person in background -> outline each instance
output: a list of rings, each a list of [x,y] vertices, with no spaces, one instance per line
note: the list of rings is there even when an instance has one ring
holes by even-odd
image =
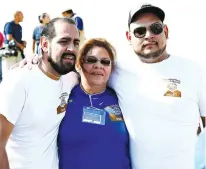
[[[2,71],[3,77],[6,75],[11,66],[17,63],[24,58],[24,50],[26,46],[26,41],[23,41],[22,38],[22,28],[20,24],[19,23],[23,21],[24,16],[22,12],[20,11],[16,11],[14,14],[14,19],[11,21],[6,23],[4,27],[4,31],[5,41],[4,40],[5,45],[7,45],[13,43],[17,46],[17,55],[13,56],[7,56],[3,58],[2,63]]]
[[[75,22],[79,31],[80,35],[80,46],[82,46],[84,44],[85,40],[84,24],[83,20],[79,15],[78,17],[77,13],[74,13],[72,9],[67,9],[62,12],[62,16],[64,17],[73,18],[71,19],[75,20]]]
[[[18,48],[22,51],[23,51],[26,46],[26,41],[23,41],[22,38],[22,28],[20,24],[18,23],[23,22],[24,15],[23,14],[21,11],[16,11],[14,14],[14,18],[11,22],[7,22],[5,25],[4,30],[5,40],[5,44],[7,44],[12,40],[14,40]]]
[[[59,159],[59,169],[66,169],[70,168],[81,169],[85,168],[88,169],[131,169],[131,165],[129,151],[129,137],[127,129],[125,125],[121,110],[118,103],[118,99],[114,91],[107,87],[107,83],[113,70],[115,69],[115,51],[111,44],[104,39],[98,38],[88,40],[84,45],[83,45],[77,58],[76,69],[80,76],[80,84],[73,89],[69,98],[66,114],[60,126],[58,139]]]
[[[4,36],[0,31],[0,48],[3,46],[4,42]]]
[[[2,80],[2,58],[0,55],[0,84]],[[0,49],[3,45],[4,41],[4,37],[2,33],[0,31]]]
[[[40,23],[41,24],[36,27],[35,28],[33,32],[32,39],[33,37],[32,48],[32,52],[35,54],[39,54],[40,49],[39,51],[39,49],[40,39],[43,28],[48,22],[49,24],[50,18],[50,16],[46,13],[44,13],[39,16],[38,17]]]

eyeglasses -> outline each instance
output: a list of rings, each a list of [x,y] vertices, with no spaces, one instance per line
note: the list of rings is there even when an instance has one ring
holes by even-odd
[[[137,38],[141,38],[145,37],[147,30],[148,29],[152,34],[157,35],[161,34],[163,31],[163,25],[160,23],[157,22],[152,24],[147,28],[144,26],[142,26],[135,28],[133,32],[135,37]]]
[[[85,63],[92,64],[97,64],[95,63],[100,62],[102,65],[106,66],[110,66],[112,61],[109,59],[105,58],[101,59],[97,59],[97,58],[93,56],[89,56],[85,58],[84,57]]]

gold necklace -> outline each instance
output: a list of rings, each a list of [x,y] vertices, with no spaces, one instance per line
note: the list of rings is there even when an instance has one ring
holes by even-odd
[[[54,80],[59,80],[60,78],[60,76],[56,76],[48,71],[47,70],[47,69],[43,62],[41,62],[42,67],[41,65],[40,68],[43,72],[45,74],[49,77]]]

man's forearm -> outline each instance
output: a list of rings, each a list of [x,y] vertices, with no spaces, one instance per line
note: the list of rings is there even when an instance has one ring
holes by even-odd
[[[16,41],[16,39],[14,39],[12,35],[9,34],[6,36],[8,41],[15,40],[13,41],[17,44],[15,45],[22,50],[24,49],[24,45]]]
[[[32,52],[35,53],[35,40],[33,40],[32,47]]]
[[[21,49],[23,45],[15,40],[15,42],[18,48],[19,47]]]
[[[7,154],[5,148],[0,152],[0,169],[9,169],[9,164]]]

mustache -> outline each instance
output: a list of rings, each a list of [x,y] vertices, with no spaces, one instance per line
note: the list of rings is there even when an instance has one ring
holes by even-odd
[[[76,60],[76,54],[72,52],[66,52],[62,54],[62,58],[67,58],[65,57],[69,58],[68,57],[73,60]]]
[[[148,42],[143,44],[142,48],[143,46],[143,48],[147,46],[147,45],[154,44],[152,45],[157,45],[159,44],[155,41],[150,41]]]

